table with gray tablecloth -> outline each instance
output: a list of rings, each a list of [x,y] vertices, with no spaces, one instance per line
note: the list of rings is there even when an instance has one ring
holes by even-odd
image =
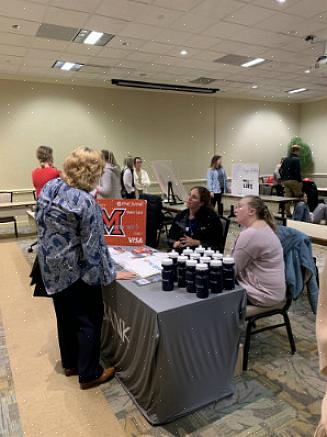
[[[104,290],[105,313],[102,340],[102,358],[104,365],[115,365],[117,377],[149,422],[156,425],[166,423],[195,410],[211,402],[216,401],[233,393],[232,379],[237,358],[240,334],[243,328],[246,298],[244,290],[237,287],[235,290],[216,295],[211,295],[206,299],[198,299],[195,294],[188,293],[183,289],[176,289],[170,292],[162,292],[160,282],[144,286],[138,286],[132,281],[118,281]]]

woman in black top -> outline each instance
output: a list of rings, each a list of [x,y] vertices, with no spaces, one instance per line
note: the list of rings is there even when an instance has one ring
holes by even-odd
[[[192,188],[187,199],[187,208],[176,216],[170,229],[168,239],[171,246],[177,250],[181,250],[186,247],[195,247],[201,245],[205,247],[210,247],[216,250],[222,251],[223,235],[223,231],[221,221],[213,209],[211,203],[211,199],[210,192],[204,187],[198,186]]]

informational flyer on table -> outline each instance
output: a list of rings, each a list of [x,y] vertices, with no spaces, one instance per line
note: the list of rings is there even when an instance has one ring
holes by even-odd
[[[231,194],[236,196],[255,195],[259,195],[259,163],[244,163],[242,164],[236,164],[232,165],[232,181]]]

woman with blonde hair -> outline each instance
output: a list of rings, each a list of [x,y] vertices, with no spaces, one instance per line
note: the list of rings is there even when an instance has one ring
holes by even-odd
[[[121,169],[116,160],[114,155],[112,151],[106,150],[102,150],[101,155],[105,163],[103,173],[101,177],[100,184],[97,188],[98,193],[105,198],[121,198],[121,183],[120,181]]]
[[[269,210],[261,198],[257,196],[245,196],[239,202],[235,211],[237,224],[238,223],[246,228],[239,235],[234,245],[233,254],[235,261],[236,276],[239,284],[246,290],[248,299],[251,304],[264,307],[270,306],[282,302],[285,298],[286,291],[283,254],[282,245],[276,233],[276,227],[272,216]]]
[[[38,260],[46,293],[53,298],[57,321],[58,336],[62,365],[66,376],[78,374],[81,389],[86,389],[107,381],[114,375],[114,368],[103,369],[99,363],[100,355],[100,340],[103,315],[102,286],[110,284],[113,280],[129,278],[130,274],[115,271],[108,249],[104,241],[104,229],[101,210],[90,192],[95,188],[103,169],[103,161],[99,153],[87,147],[82,146],[74,150],[65,160],[61,178],[50,181],[43,189],[37,203],[36,216],[38,235]]]

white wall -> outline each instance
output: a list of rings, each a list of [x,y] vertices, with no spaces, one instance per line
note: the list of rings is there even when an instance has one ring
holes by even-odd
[[[136,90],[108,89],[0,80],[0,188],[22,188],[31,186],[31,169],[36,166],[35,150],[40,143],[53,146],[56,165],[60,168],[66,155],[78,145],[85,144],[97,148],[112,148],[120,163],[128,153],[140,155],[145,159],[145,165],[148,170],[152,159],[172,159],[179,175],[182,179],[197,179],[205,177],[211,156],[216,152],[224,156],[224,164],[229,174],[233,162],[259,162],[262,174],[271,173],[278,159],[285,154],[287,144],[292,136],[299,133],[299,105],[293,104],[231,99],[185,94],[150,92]]]
[[[326,140],[327,103],[327,99],[309,103],[305,103],[301,105],[300,120],[300,134],[303,140],[310,145],[313,155],[314,163],[315,165],[314,172],[318,174],[325,174],[325,178],[327,175],[327,163]],[[327,186],[326,178],[322,179],[320,185]]]

